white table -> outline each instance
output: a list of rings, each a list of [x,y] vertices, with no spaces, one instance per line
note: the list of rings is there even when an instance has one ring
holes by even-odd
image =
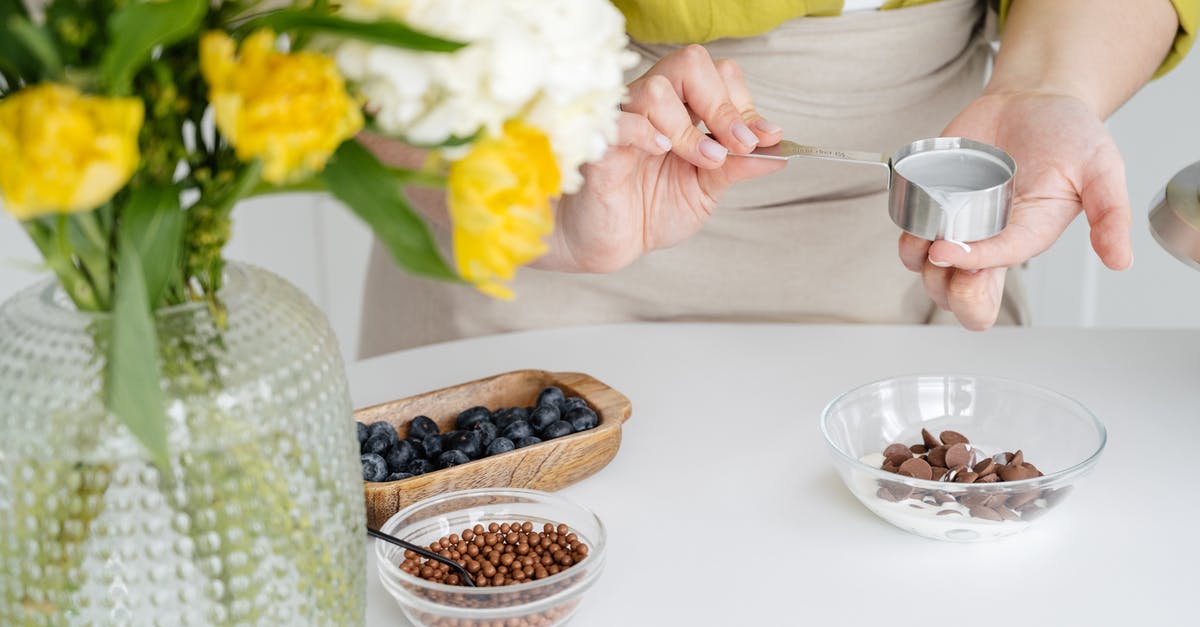
[[[529,368],[588,372],[629,396],[635,406],[620,451],[608,468],[562,492],[595,510],[609,529],[607,570],[585,599],[572,626],[652,625],[864,625],[941,623],[961,616],[961,625],[1182,625],[1194,621],[1200,570],[1200,332],[999,328],[979,335],[953,328],[840,326],[633,324],[514,334],[436,345],[359,362],[349,368],[354,403],[363,406],[514,369]],[[1063,506],[1024,534],[991,543],[953,545],[912,536],[875,517],[847,492],[834,472],[816,421],[829,399],[852,386],[903,373],[948,371],[998,375],[1039,383],[1078,399],[1098,414],[1109,430],[1109,446],[1096,469]],[[368,552],[368,626],[406,625],[399,609],[378,583],[373,545]],[[676,551],[674,571],[661,569],[647,559],[664,540]]]

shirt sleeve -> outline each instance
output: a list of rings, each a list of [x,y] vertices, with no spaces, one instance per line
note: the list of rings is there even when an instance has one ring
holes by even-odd
[[[1154,75],[1155,79],[1165,74],[1175,67],[1187,54],[1195,42],[1200,25],[1200,0],[1171,0],[1179,17],[1179,28],[1171,49]],[[1005,21],[1008,11],[1013,0],[992,0],[997,7],[1001,24]]]

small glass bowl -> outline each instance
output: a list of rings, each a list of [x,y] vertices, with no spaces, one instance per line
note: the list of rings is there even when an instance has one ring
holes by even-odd
[[[602,573],[605,559],[606,532],[602,523],[591,511],[559,495],[535,490],[504,488],[484,488],[447,493],[418,502],[396,513],[381,527],[383,532],[425,547],[440,538],[480,524],[532,521],[538,530],[544,523],[565,524],[590,548],[587,557],[573,566],[547,578],[516,585],[476,588],[435,583],[409,574],[398,567],[404,558],[404,550],[389,543],[376,541],[378,567],[383,587],[394,597],[409,620],[416,625],[431,627],[504,627],[509,625],[550,626],[565,623],[576,611],[584,593]]]
[[[833,400],[822,413],[821,428],[844,484],[867,508],[885,520],[909,532],[933,539],[964,542],[993,539],[1018,533],[1062,502],[1079,480],[1094,466],[1105,446],[1106,432],[1101,422],[1081,404],[1065,396],[1031,384],[991,377],[964,375],[918,375],[886,379],[854,389]],[[921,444],[923,427],[937,437],[946,429],[965,435],[983,457],[1021,450],[1025,459],[1043,472],[1044,476],[1020,481],[966,484],[916,479],[881,470],[882,450],[892,443]]]

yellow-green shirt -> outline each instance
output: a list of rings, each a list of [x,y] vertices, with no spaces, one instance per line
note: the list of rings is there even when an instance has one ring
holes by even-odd
[[[741,38],[755,36],[771,30],[785,21],[802,16],[824,16],[839,15],[843,7],[843,0],[630,0],[611,0],[626,16],[628,33],[637,40],[650,43],[701,43],[721,38]],[[1158,75],[1168,71],[1181,61],[1193,44],[1200,29],[1200,0],[1172,0],[1179,17],[1180,27],[1172,48],[1159,70]],[[888,0],[881,9],[894,9],[927,3],[937,0]],[[1011,0],[991,0],[998,9],[1001,20],[1005,19]]]

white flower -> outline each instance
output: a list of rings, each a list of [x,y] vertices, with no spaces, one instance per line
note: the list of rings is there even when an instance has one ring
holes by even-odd
[[[342,15],[356,20],[395,19],[421,31],[469,44],[455,53],[422,53],[353,41],[339,42],[334,53],[341,71],[360,89],[379,129],[416,144],[436,145],[479,132],[497,133],[506,120],[517,118],[542,130],[549,138],[568,194],[582,185],[581,164],[599,159],[615,136],[618,107],[624,95],[624,73],[637,59],[626,48],[623,16],[606,0],[347,0],[341,4]]]

